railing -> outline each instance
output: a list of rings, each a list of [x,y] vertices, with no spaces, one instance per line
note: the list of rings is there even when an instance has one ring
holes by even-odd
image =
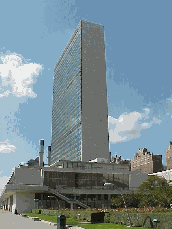
[[[77,200],[74,201],[79,205],[83,207],[88,208],[89,206]]]
[[[78,200],[74,200],[67,197],[66,196],[59,193],[59,190],[54,189],[54,190],[50,188],[48,189],[55,195],[63,199],[69,203],[74,202],[72,203],[76,203],[81,206],[87,208],[89,208],[89,206],[87,206],[87,205],[83,203]]]
[[[56,189],[60,192],[64,190],[64,189],[68,189],[81,190],[79,189],[84,190],[91,190],[89,189],[94,190],[108,190],[121,191],[125,191],[129,190],[129,187],[118,187],[120,188],[112,187],[97,186],[93,186],[79,187],[75,187],[61,186],[57,186]]]
[[[67,201],[69,201],[71,200],[67,197],[59,193],[58,190],[49,189],[52,193],[63,199]]]

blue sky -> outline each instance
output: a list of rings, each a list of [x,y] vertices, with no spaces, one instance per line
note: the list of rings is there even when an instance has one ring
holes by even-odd
[[[146,147],[150,152],[163,155],[163,164],[166,164],[165,155],[171,136],[172,114],[172,97],[171,84],[172,70],[171,66],[172,54],[172,37],[171,26],[172,16],[171,12],[172,4],[171,0],[161,1],[157,0],[147,1],[132,0],[128,1],[106,0],[56,0],[14,1],[10,0],[1,2],[1,12],[0,17],[1,25],[0,48],[0,190],[3,188],[12,172],[12,168],[17,167],[20,162],[26,162],[30,159],[38,156],[40,138],[45,140],[45,149],[44,160],[47,164],[47,146],[51,144],[51,123],[53,80],[54,67],[57,62],[76,27],[82,19],[103,25],[105,30],[106,66],[110,145],[112,155],[119,154],[125,159],[133,159],[135,153],[139,148]]]

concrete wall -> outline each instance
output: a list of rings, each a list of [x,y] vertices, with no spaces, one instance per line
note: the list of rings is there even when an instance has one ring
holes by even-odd
[[[13,195],[12,195],[7,198],[8,208],[7,206],[8,210],[8,211],[12,212],[13,200]]]
[[[12,213],[15,213],[16,205],[16,192],[13,196],[13,202],[12,209]]]
[[[18,213],[25,212],[31,212],[32,209],[35,208],[35,201],[34,203],[35,194],[33,193],[18,193],[14,194],[16,195],[16,208]],[[14,210],[14,207],[13,208]]]
[[[7,199],[8,203],[8,211],[10,211],[10,197]]]
[[[141,184],[143,181],[147,180],[148,176],[147,174],[143,173],[140,172],[136,170],[137,171],[131,171],[130,176],[129,184],[129,188],[132,190],[137,190],[137,189]]]
[[[41,177],[41,173],[40,170],[39,170],[35,168],[23,167],[19,167],[21,168],[16,168],[15,171],[15,180],[16,184],[34,184],[41,185],[42,183]]]
[[[82,92],[81,96],[82,100],[81,110],[82,132],[82,146],[81,161],[88,161],[97,158],[104,158],[109,159],[109,152],[108,129],[108,120],[107,105],[106,70],[105,57],[104,34],[104,30],[103,26],[93,23],[82,21],[82,38],[81,42],[82,50],[81,64],[82,68],[81,85],[82,83]]]

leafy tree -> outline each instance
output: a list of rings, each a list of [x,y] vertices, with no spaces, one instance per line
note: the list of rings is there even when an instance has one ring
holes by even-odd
[[[160,178],[156,176],[151,176],[139,186],[138,191],[141,195],[142,193],[142,198],[139,205],[141,207],[146,206],[150,206],[155,207],[159,205],[160,205],[163,207],[169,207],[169,205],[171,201],[172,189],[164,178]]]
[[[111,205],[115,207],[116,208],[122,208],[123,206],[123,200],[121,195],[118,195],[118,196],[114,198],[112,197],[111,201]]]
[[[172,202],[172,187],[169,186],[167,182],[164,178],[160,178],[156,176],[151,176],[139,186],[138,191],[137,193],[125,194],[124,195],[125,201],[127,205],[127,207],[133,207],[135,208],[147,206],[145,207],[155,207],[160,205],[163,207],[169,207]],[[123,196],[119,195],[117,197],[113,198],[112,199],[111,204],[116,208],[125,207],[123,201],[122,197]]]
[[[166,179],[157,177],[158,176],[150,176],[146,181],[142,182],[142,183],[139,187],[139,189],[138,187],[139,192],[143,192],[148,191],[148,192],[153,190],[157,190],[157,188],[162,189],[163,189],[168,187],[168,183],[167,183]]]
[[[127,207],[133,207],[137,208],[140,202],[140,194],[138,193],[133,193],[129,194],[125,194],[123,195],[125,199],[125,201],[127,205]],[[120,195],[116,196],[118,197],[112,198],[111,202],[112,206],[116,207],[117,208],[123,208],[125,207],[122,196]]]

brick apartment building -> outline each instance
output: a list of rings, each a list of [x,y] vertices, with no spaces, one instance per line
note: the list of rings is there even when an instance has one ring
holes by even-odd
[[[147,174],[151,173],[160,172],[163,170],[162,159],[162,155],[153,155],[153,153],[148,152],[146,148],[144,148],[140,150],[140,148],[135,154],[134,159],[131,163],[131,171],[133,171],[137,170],[141,172],[141,173],[145,173]]]
[[[167,150],[166,151],[166,160],[167,170],[168,170],[172,169],[172,143],[170,140],[169,145],[169,146]]]

